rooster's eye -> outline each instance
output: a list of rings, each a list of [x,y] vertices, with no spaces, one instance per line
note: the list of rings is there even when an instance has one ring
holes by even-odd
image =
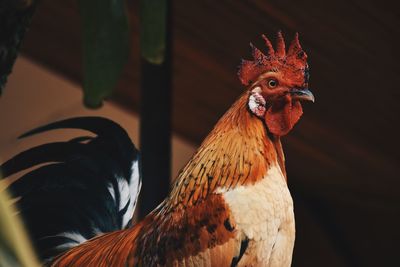
[[[269,79],[267,84],[269,88],[274,88],[278,85],[278,81],[274,79]]]

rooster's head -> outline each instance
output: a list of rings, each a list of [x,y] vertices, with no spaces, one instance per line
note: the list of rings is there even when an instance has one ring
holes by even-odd
[[[278,136],[283,136],[289,132],[302,115],[302,108],[299,100],[305,100],[314,101],[314,96],[308,89],[309,68],[307,62],[307,55],[301,48],[297,33],[288,50],[285,49],[285,42],[280,31],[277,36],[277,44],[275,50],[268,38],[263,35],[268,51],[267,56],[251,44],[252,49],[253,61],[242,60],[238,74],[241,82],[249,88],[249,96],[248,105],[250,112],[265,121],[266,125],[271,133]]]

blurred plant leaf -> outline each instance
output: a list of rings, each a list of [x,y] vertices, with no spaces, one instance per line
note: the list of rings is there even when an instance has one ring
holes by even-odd
[[[11,201],[5,189],[4,182],[0,179],[0,267],[38,267],[40,266],[33,252],[32,247],[26,235],[26,233],[14,207],[11,203]]]
[[[126,15],[125,4],[124,0],[78,0],[83,26],[83,56],[84,78],[84,102],[87,107],[94,108],[100,107],[104,98],[110,95],[116,85],[124,66],[127,61],[129,53],[129,41],[128,20]]]
[[[5,86],[8,76],[11,72],[17,56],[21,42],[29,26],[38,1],[30,0],[1,0],[0,3],[0,76],[0,94]]]
[[[159,65],[163,63],[165,59],[166,41],[166,34],[167,4],[167,0],[141,0],[140,5],[140,44],[141,54],[144,59],[153,64]]]

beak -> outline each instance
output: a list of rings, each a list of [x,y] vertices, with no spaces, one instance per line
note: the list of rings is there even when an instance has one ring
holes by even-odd
[[[303,89],[297,88],[292,88],[290,91],[290,93],[293,99],[298,100],[305,100],[315,102],[315,100],[314,96],[311,91],[307,88],[301,88]]]

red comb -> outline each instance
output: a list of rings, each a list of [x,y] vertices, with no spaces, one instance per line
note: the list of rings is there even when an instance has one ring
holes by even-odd
[[[295,71],[305,69],[307,65],[306,61],[307,57],[306,53],[303,51],[299,42],[298,34],[296,33],[295,37],[291,43],[287,52],[286,53],[285,42],[281,32],[278,32],[277,37],[276,48],[275,51],[269,39],[264,34],[262,36],[268,49],[268,54],[266,55],[250,43],[252,50],[253,61],[243,59],[240,65],[238,73],[239,78],[244,85],[248,85],[254,82],[261,74],[265,72],[282,68],[289,68]]]

